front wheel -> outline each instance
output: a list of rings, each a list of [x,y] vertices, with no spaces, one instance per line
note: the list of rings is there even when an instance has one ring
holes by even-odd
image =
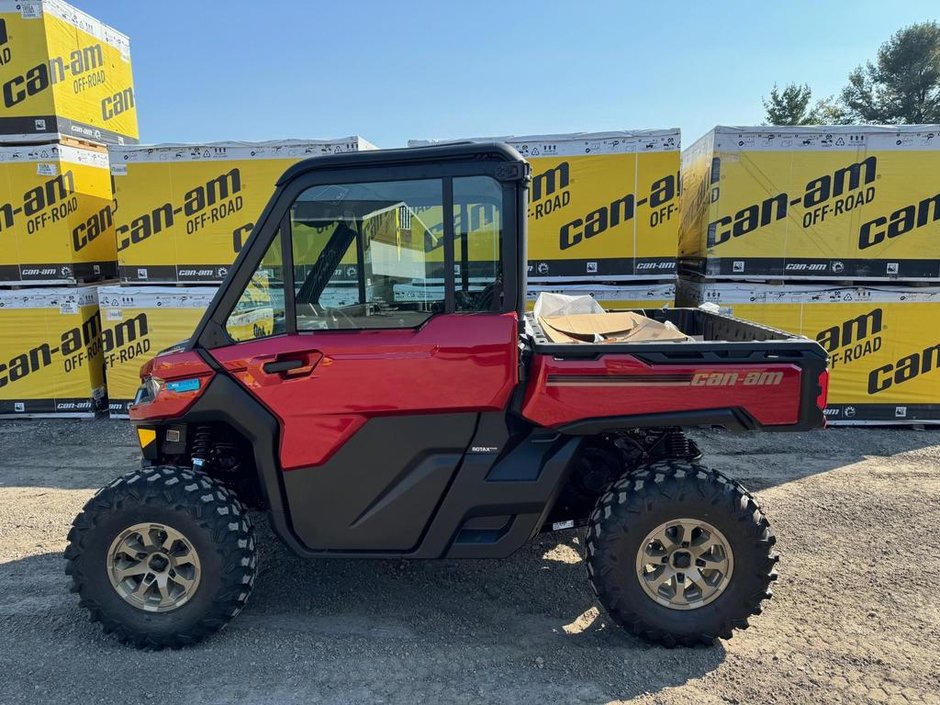
[[[747,629],[749,616],[760,613],[762,600],[771,596],[770,583],[776,579],[774,567],[779,557],[772,550],[775,540],[768,522],[750,494],[740,484],[697,463],[671,460],[651,464],[623,477],[600,498],[590,518],[586,540],[588,577],[600,602],[614,621],[642,638],[668,646],[710,644],[717,638],[730,638],[734,628]]]
[[[86,505],[73,522],[65,552],[66,571],[92,621],[101,621],[105,632],[115,634],[122,642],[147,649],[174,648],[195,643],[223,627],[246,603],[255,579],[256,563],[253,529],[245,508],[230,490],[208,477],[186,468],[157,467],[126,474],[98,492]]]

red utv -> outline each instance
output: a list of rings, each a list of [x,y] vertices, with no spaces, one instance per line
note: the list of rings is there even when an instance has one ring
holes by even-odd
[[[648,310],[645,315],[692,336],[687,342],[552,343],[525,307],[528,164],[505,144],[467,144],[325,156],[302,162],[287,170],[242,252],[191,339],[154,357],[141,371],[142,385],[130,413],[142,446],[143,466],[98,491],[75,520],[68,537],[67,571],[90,616],[123,641],[147,649],[192,644],[221,628],[246,605],[256,574],[255,542],[249,510],[266,512],[275,532],[296,554],[307,557],[496,558],[506,557],[542,531],[585,526],[588,579],[611,619],[642,637],[667,645],[706,643],[744,627],[769,595],[775,572],[774,536],[754,497],[739,483],[700,464],[700,452],[682,428],[715,425],[736,430],[805,430],[824,426],[827,355],[816,342],[704,310]]]

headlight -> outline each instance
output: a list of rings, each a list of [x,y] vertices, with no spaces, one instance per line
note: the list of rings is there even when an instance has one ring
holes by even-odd
[[[135,404],[151,402],[157,399],[161,392],[167,392],[175,394],[184,394],[197,392],[201,389],[202,382],[200,378],[189,378],[178,380],[166,381],[151,375],[143,378],[135,400]]]
[[[144,384],[151,398],[156,398],[164,386],[164,380],[151,376],[144,379]]]
[[[134,404],[148,403],[154,401],[159,393],[164,388],[164,383],[161,379],[151,376],[142,377],[142,382],[135,397]]]

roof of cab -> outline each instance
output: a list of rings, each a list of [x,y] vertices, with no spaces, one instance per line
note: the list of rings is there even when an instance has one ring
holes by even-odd
[[[298,162],[287,169],[277,181],[278,187],[309,171],[333,168],[382,166],[391,163],[410,164],[425,161],[458,160],[480,158],[493,159],[510,162],[524,162],[523,157],[512,147],[502,142],[475,142],[463,141],[423,147],[372,150],[340,153],[314,157]]]

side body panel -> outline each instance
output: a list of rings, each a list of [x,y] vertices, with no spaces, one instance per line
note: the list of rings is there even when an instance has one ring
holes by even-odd
[[[491,411],[505,409],[518,377],[517,318],[512,314],[456,314],[435,316],[419,329],[330,331],[279,336],[211,350],[213,357],[281,421],[280,461],[283,469],[289,471],[322,465],[371,418],[379,416]],[[286,378],[265,372],[263,366],[272,360],[296,357],[305,358],[314,366],[308,375]]]
[[[794,364],[765,362],[754,364],[731,362],[720,364],[686,362],[674,364],[655,364],[630,354],[609,354],[590,359],[534,355],[522,410],[523,416],[533,423],[554,428],[593,418],[640,416],[732,408],[741,408],[761,426],[794,425],[800,421],[802,376],[800,367]]]

